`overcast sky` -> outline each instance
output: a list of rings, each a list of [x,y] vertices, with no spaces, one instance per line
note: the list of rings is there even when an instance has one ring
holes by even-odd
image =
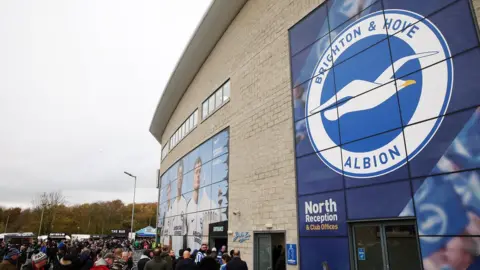
[[[156,174],[160,161],[160,146],[148,130],[156,106],[166,83],[179,57],[211,1],[207,0],[54,0],[45,1],[1,0],[0,8],[0,205],[28,207],[37,193],[61,190],[70,204],[118,199],[131,204],[133,193],[133,180],[123,173],[124,169],[138,176],[136,202],[152,202],[157,200]]]

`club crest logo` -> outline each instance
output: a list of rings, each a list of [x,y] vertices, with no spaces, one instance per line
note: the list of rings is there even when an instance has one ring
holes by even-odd
[[[427,19],[413,12],[402,10],[384,10],[366,15],[350,25],[340,32],[320,58],[314,71],[314,77],[309,86],[305,111],[308,116],[306,124],[310,141],[318,156],[327,166],[338,173],[355,178],[367,178],[381,176],[402,167],[407,161],[413,159],[430,141],[440,126],[449,103],[452,92],[453,78],[453,66],[450,52],[447,42],[436,26]],[[408,128],[404,127],[427,119],[433,119]]]

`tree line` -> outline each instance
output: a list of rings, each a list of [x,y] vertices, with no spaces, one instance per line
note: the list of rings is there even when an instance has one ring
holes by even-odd
[[[101,202],[88,203],[77,205],[67,205],[63,196],[60,192],[51,192],[49,193],[43,193],[33,200],[30,208],[23,209],[18,207],[6,208],[0,206],[0,233],[9,232],[31,232],[41,235],[45,235],[54,232],[59,232],[69,234],[108,234],[114,229],[130,229],[131,219],[132,204],[125,204],[120,200]],[[138,230],[147,226],[155,227],[156,221],[156,203],[136,203],[135,207],[134,230]]]

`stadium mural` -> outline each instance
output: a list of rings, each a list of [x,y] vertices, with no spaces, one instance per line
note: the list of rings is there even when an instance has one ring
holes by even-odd
[[[295,129],[298,205],[301,269],[313,269],[322,264],[325,269],[383,269],[369,264],[374,258],[373,248],[349,241],[349,233],[355,221],[405,218],[413,220],[413,231],[405,232],[420,240],[418,256],[425,269],[480,269],[480,121],[478,71],[480,67],[480,52],[478,32],[470,0],[427,0],[423,1],[411,0],[354,1],[330,0],[323,4],[289,30],[294,124]],[[385,228],[371,234],[373,240],[383,229],[388,240],[381,246],[390,245],[389,235],[399,235]],[[350,265],[352,250],[355,265]]]
[[[159,215],[157,227],[161,228],[160,233],[160,240],[162,244],[171,246],[176,252],[183,248],[199,249],[202,243],[208,243],[209,224],[228,220],[228,157],[229,151],[228,147],[229,133],[225,130],[205,142],[178,161],[161,175],[161,186],[159,198]]]

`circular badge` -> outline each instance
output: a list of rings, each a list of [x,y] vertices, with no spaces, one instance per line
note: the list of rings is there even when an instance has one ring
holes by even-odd
[[[452,92],[453,78],[453,67],[450,51],[447,42],[436,26],[427,19],[413,12],[402,10],[386,10],[373,13],[361,18],[347,27],[335,38],[319,60],[314,72],[315,78],[310,82],[306,104],[307,126],[310,141],[318,156],[327,166],[338,173],[355,178],[366,178],[377,177],[394,171],[416,156],[429,142],[440,126],[449,103]],[[437,117],[438,118],[415,126],[411,135],[405,140],[402,126]],[[340,146],[341,151],[321,151]],[[387,30],[390,35],[387,39]]]

